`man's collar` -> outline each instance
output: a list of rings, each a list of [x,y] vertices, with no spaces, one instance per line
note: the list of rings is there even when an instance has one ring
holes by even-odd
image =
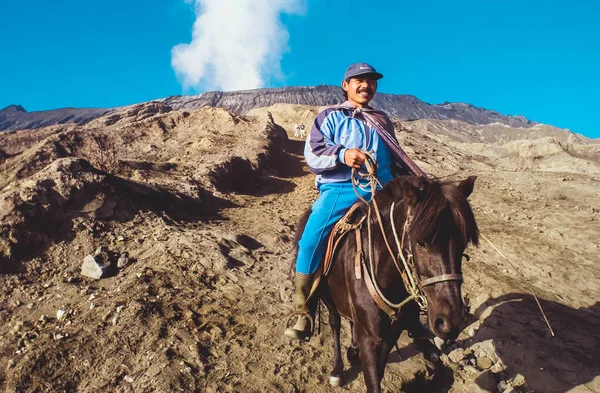
[[[373,112],[380,112],[380,111],[376,109],[369,106],[362,108],[357,107],[357,106],[349,101],[345,101],[345,102],[337,106],[343,108],[355,110],[359,109],[360,111]]]
[[[357,106],[350,101],[348,100],[341,104],[341,106],[347,107],[358,108],[358,106]],[[365,106],[367,107],[361,108],[362,109],[374,109],[369,106]]]

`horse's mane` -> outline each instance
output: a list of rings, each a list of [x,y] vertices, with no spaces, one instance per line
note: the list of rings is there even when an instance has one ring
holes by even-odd
[[[453,181],[429,179],[425,182],[425,186],[420,195],[419,200],[413,208],[411,224],[409,228],[410,236],[416,241],[429,241],[435,238],[441,230],[453,221],[462,240],[466,244],[470,241],[475,245],[479,245],[479,232],[473,212],[466,197]],[[409,180],[405,178],[397,178],[386,185],[380,194],[385,194],[392,199],[384,198],[391,204],[394,200],[397,202],[402,199],[402,183]]]

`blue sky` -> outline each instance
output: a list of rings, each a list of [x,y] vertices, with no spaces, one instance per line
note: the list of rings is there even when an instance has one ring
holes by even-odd
[[[412,94],[427,102],[461,101],[508,114],[521,114],[533,120],[569,129],[590,137],[600,137],[600,112],[597,104],[600,87],[600,2],[593,0],[544,0],[372,1],[350,7],[354,3],[335,0],[222,0],[196,0],[200,5],[182,0],[141,0],[90,2],[67,0],[46,1],[33,0],[25,2],[3,2],[0,8],[2,19],[0,26],[0,108],[12,104],[21,104],[29,111],[68,107],[109,107],[130,104],[178,94],[193,94],[210,89],[231,89],[257,86],[272,87],[294,85],[339,84],[347,64],[357,61],[369,62],[385,75],[378,91],[396,94]],[[182,63],[171,64],[176,57],[172,48],[190,49]],[[196,27],[197,46],[184,47],[191,42],[194,22],[203,15]],[[252,80],[243,80],[241,76],[255,75]],[[195,56],[205,56],[200,64]],[[206,69],[197,71],[198,63]]]

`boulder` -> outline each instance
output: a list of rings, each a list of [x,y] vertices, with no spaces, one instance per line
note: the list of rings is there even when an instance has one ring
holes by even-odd
[[[107,276],[112,268],[108,252],[104,247],[99,247],[93,255],[88,255],[84,258],[83,263],[81,269],[81,275],[90,278],[97,280]]]

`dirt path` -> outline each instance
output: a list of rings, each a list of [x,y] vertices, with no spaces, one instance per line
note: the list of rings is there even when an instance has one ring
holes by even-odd
[[[312,203],[318,194],[314,187],[314,177],[305,167],[301,154],[302,144],[297,141],[292,143],[288,167],[281,176],[272,176],[262,184],[257,192],[258,196],[248,195],[237,195],[234,200],[240,207],[224,210],[222,213],[234,227],[244,230],[246,235],[270,246],[275,252],[258,262],[241,277],[237,283],[243,290],[236,310],[232,310],[233,315],[243,318],[247,327],[243,332],[238,332],[235,342],[225,344],[225,350],[217,352],[226,354],[215,369],[223,368],[222,375],[210,375],[214,380],[211,391],[240,391],[329,392],[328,380],[332,359],[332,339],[325,309],[322,319],[321,335],[317,335],[308,343],[293,342],[283,336],[285,321],[292,311],[292,284],[288,277],[289,261],[295,225],[300,216]],[[401,356],[407,360],[401,361],[397,353],[392,354],[383,386],[391,391],[399,391],[402,384],[407,392],[411,383],[416,383],[415,374],[426,370],[424,357],[416,351],[407,338],[403,338],[401,346],[405,345]],[[359,367],[352,367],[346,371],[347,383],[342,390],[350,392],[364,392],[364,381]],[[349,343],[349,326],[344,322],[343,338],[344,346]]]

